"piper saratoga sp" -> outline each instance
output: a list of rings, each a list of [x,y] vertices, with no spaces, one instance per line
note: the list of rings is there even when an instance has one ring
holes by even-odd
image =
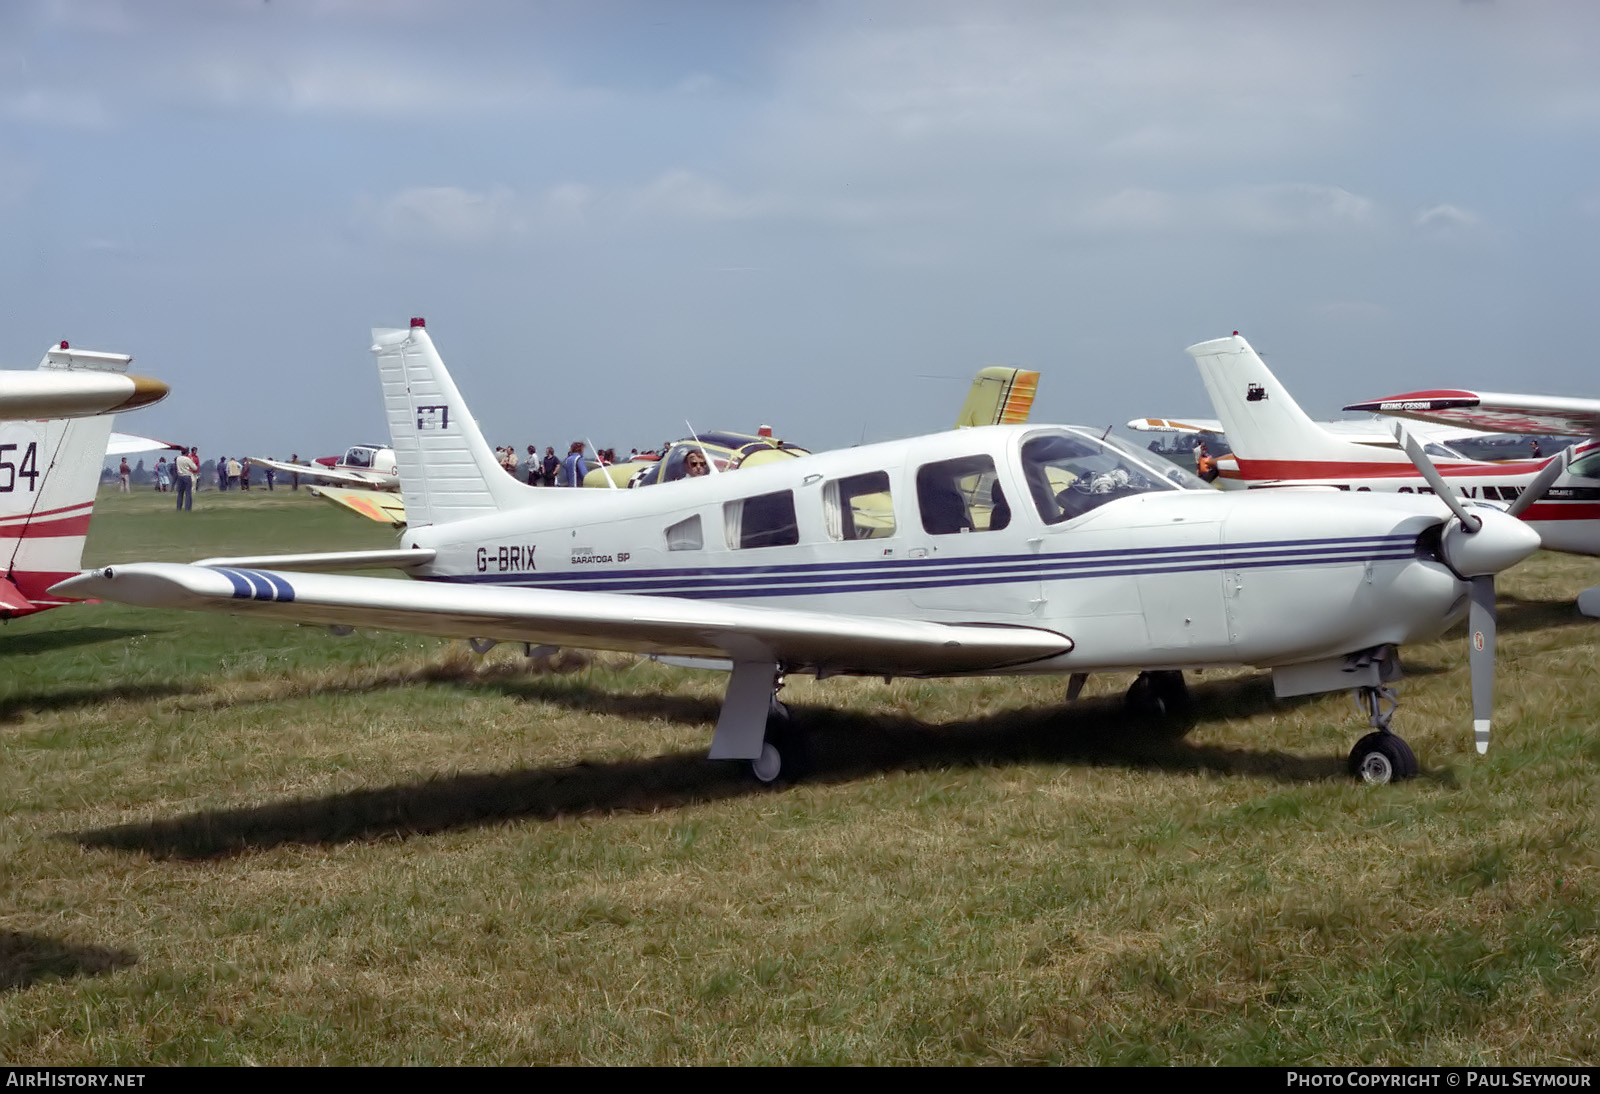
[[[732,671],[708,755],[747,762],[760,781],[795,776],[805,731],[777,698],[786,674],[926,677],[1058,673],[1080,682],[1090,672],[1137,671],[1128,702],[1147,711],[1183,705],[1185,669],[1248,665],[1271,669],[1279,696],[1354,688],[1372,725],[1350,753],[1352,769],[1373,783],[1415,774],[1418,762],[1391,728],[1399,644],[1432,637],[1469,612],[1477,747],[1487,748],[1494,644],[1493,576],[1537,548],[1537,535],[1498,508],[1416,495],[1358,495],[1330,492],[1216,492],[1164,461],[1073,426],[985,426],[871,445],[640,490],[538,490],[503,473],[419,318],[408,328],[374,330],[374,351],[409,525],[395,550],[115,565],[61,583],[56,592],[149,606],[245,613],[343,629],[358,626],[723,661]],[[409,570],[413,583],[327,572],[382,564]]]

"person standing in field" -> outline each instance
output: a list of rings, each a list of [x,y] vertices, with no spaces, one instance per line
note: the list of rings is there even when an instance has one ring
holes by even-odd
[[[119,490],[123,493],[130,493],[130,478],[131,470],[127,460],[124,456],[120,461],[119,470]]]
[[[198,449],[182,449],[175,464],[176,474],[176,507],[178,511],[192,511],[193,496],[198,472]]]
[[[164,457],[158,459],[154,472],[155,482],[155,490],[159,493],[164,493],[168,491],[170,483],[169,477],[171,469]]]

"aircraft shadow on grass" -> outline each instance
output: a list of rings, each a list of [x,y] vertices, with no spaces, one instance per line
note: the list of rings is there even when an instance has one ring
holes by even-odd
[[[412,837],[526,818],[541,819],[623,811],[644,812],[773,792],[751,780],[742,765],[711,762],[697,751],[662,754],[654,757],[429,778],[420,782],[64,834],[85,847],[141,852],[160,858],[201,859],[260,851],[284,844],[318,845]],[[889,771],[990,766],[1029,762],[1238,775],[1290,784],[1348,778],[1344,753],[1300,757],[1280,751],[1227,748],[1184,742],[1179,735],[1197,724],[1315,701],[1274,699],[1270,679],[1263,675],[1194,686],[1193,714],[1178,723],[1138,723],[1123,711],[1120,698],[1091,698],[1066,708],[1014,710],[935,727],[903,715],[868,715],[817,708],[791,708],[809,732],[809,783],[842,783]],[[685,698],[620,697],[579,687],[566,689],[572,705],[644,714],[703,723],[716,719],[716,701]]]
[[[142,629],[95,627],[82,627],[71,629],[42,630],[26,634],[12,635],[0,634],[0,658],[46,653],[77,646],[142,637],[155,632]]]
[[[0,994],[25,989],[42,980],[102,975],[137,963],[136,956],[126,951],[99,946],[68,943],[34,934],[0,929]]]

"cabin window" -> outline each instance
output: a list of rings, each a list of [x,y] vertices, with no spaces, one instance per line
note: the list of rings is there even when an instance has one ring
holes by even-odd
[[[939,535],[1004,529],[1009,523],[1012,511],[997,480],[993,461],[987,454],[927,464],[919,468],[916,479],[918,503],[924,530],[930,534]]]
[[[666,544],[669,551],[700,550],[703,546],[701,519],[698,514],[669,526],[665,531]]]
[[[885,538],[894,535],[895,521],[888,473],[877,471],[827,482],[823,489],[823,512],[828,535],[831,539],[844,541]]]
[[[798,531],[792,492],[785,490],[727,503],[724,508],[726,538],[730,548],[741,549],[793,545],[798,543]]]
[[[1574,459],[1569,465],[1566,472],[1567,476],[1582,478],[1595,479],[1600,478],[1600,450],[1593,450]]]

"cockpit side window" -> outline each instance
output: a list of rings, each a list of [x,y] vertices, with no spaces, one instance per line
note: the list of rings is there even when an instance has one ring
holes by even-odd
[[[1024,474],[1035,508],[1046,524],[1065,522],[1117,498],[1150,491],[1172,489],[1173,485],[1154,476],[1137,462],[1126,458],[1115,448],[1084,437],[1058,434],[1031,437],[1022,446]]]
[[[966,457],[927,464],[919,468],[916,476],[917,498],[923,529],[932,536],[967,532],[998,530],[1006,527],[1010,519],[1010,509],[997,482],[993,460],[987,454]]]
[[[1592,479],[1600,479],[1600,447],[1578,456],[1568,467],[1566,472],[1569,476]]]
[[[364,448],[352,448],[347,451],[345,459],[346,466],[366,468],[371,466],[373,454],[372,450]]]

